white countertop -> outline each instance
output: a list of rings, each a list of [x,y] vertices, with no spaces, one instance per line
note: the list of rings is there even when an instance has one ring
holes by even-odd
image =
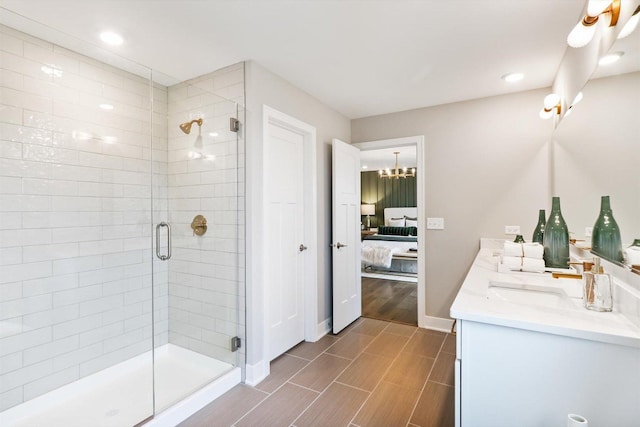
[[[501,251],[485,248],[480,250],[460,289],[450,311],[453,318],[578,338],[640,348],[640,327],[634,323],[617,308],[615,302],[613,312],[605,313],[585,309],[582,304],[582,280],[572,279],[553,279],[550,273],[526,273],[522,272],[498,273],[497,268]],[[505,301],[487,298],[490,282],[522,283],[555,287],[561,287],[567,293],[570,308],[557,308],[519,302]],[[640,293],[631,289],[635,303],[635,310],[640,309]],[[614,286],[625,286],[614,278]],[[630,290],[625,288],[625,295]]]

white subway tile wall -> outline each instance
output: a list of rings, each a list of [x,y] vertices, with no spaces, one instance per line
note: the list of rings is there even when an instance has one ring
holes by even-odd
[[[229,130],[229,117],[244,118],[244,74],[242,63],[170,88],[0,25],[0,412],[68,383],[170,342],[231,363],[244,363],[244,349],[238,354],[230,352],[230,338],[238,334],[244,339],[244,302],[238,306],[239,298],[244,298],[244,233],[239,230],[244,220],[244,161],[244,138]],[[152,252],[153,223],[171,222],[173,230],[173,256],[170,262],[159,261]],[[189,223],[196,214],[207,216],[209,229],[204,237],[194,237]],[[179,131],[178,124],[201,116],[205,120],[201,130],[195,126],[189,136]],[[110,104],[113,109],[102,109],[100,104]]]
[[[0,30],[1,79],[0,84],[0,287],[0,411],[5,409],[152,348],[151,271],[151,86],[149,80],[117,69],[3,26]],[[154,87],[156,111],[166,111],[167,89]],[[167,342],[167,321],[157,324],[156,333]],[[114,105],[110,111],[99,108],[100,103]],[[166,142],[162,162],[166,169]],[[166,141],[166,132],[155,136]]]
[[[229,352],[231,338],[237,335],[244,339],[244,304],[238,304],[239,298],[244,298],[244,275],[240,272],[244,263],[244,241],[239,229],[244,213],[244,195],[238,192],[244,181],[244,170],[239,167],[238,155],[244,156],[243,135],[230,131],[229,122],[230,117],[244,119],[244,112],[240,106],[244,104],[244,65],[240,63],[168,88],[168,210],[173,232],[173,253],[168,275],[169,321],[169,342],[235,365],[237,357],[244,358],[244,349],[238,354]],[[195,236],[190,224],[196,215],[204,215],[207,220],[208,230],[203,236]],[[179,124],[200,118],[204,119],[201,128],[194,124],[189,135],[180,131]],[[229,97],[231,102],[218,96]]]

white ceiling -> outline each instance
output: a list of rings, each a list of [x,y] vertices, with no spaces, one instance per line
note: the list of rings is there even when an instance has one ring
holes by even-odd
[[[566,36],[579,19],[586,0],[368,0],[261,0],[2,0],[1,22],[86,54],[87,43],[99,45],[98,34],[107,28],[121,33],[126,40],[122,46],[109,49],[126,58],[183,81],[243,60],[254,60],[348,117],[355,118],[551,86],[566,47]],[[507,84],[499,77],[513,71],[525,72],[525,80],[515,84]],[[59,30],[84,42],[64,41],[55,30]],[[23,18],[34,20],[47,26],[38,26]]]

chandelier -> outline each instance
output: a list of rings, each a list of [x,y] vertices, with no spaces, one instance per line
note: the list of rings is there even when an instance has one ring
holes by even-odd
[[[416,168],[409,169],[405,167],[405,168],[400,169],[398,165],[398,156],[399,152],[395,151],[394,154],[396,158],[395,163],[395,167],[392,172],[392,170],[388,168],[383,170],[379,170],[379,176],[382,178],[386,177],[387,178],[393,178],[400,179],[398,178],[416,177]]]

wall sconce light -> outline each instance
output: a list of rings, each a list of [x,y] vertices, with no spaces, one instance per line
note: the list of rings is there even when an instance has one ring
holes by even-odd
[[[612,27],[616,25],[618,21],[620,10],[620,0],[589,0],[587,8],[587,13],[568,35],[567,40],[568,45],[575,48],[579,48],[585,46],[592,40],[596,29],[595,24],[599,21],[599,17],[605,14],[610,14],[610,19],[609,26]]]
[[[546,96],[544,100],[544,105],[542,109],[539,114],[540,118],[546,120],[554,116],[554,114],[559,116],[561,112],[560,96],[554,93],[553,93]]]
[[[539,113],[540,118],[546,120],[554,116],[554,114],[559,115],[561,114],[562,108],[559,95],[553,93],[546,96],[544,100],[544,105],[543,109]],[[571,108],[580,102],[583,98],[583,93],[579,92],[576,96],[572,103],[568,108],[564,116],[567,116],[571,110]]]
[[[617,38],[620,39],[625,38],[633,32],[637,26],[640,19],[640,4],[635,10],[632,15],[618,35]]]
[[[375,204],[362,204],[361,207],[361,215],[366,215],[366,228],[369,229],[371,228],[371,224],[370,217],[371,215],[375,215]]]

